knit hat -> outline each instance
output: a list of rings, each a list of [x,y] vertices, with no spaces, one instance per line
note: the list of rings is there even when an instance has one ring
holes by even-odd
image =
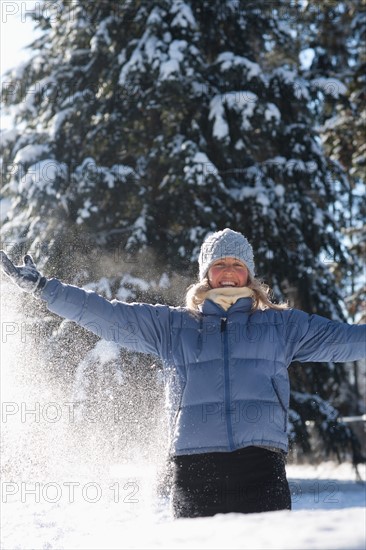
[[[240,233],[227,228],[209,235],[202,244],[199,257],[199,280],[203,280],[212,264],[219,259],[227,257],[233,257],[243,262],[246,266],[251,276],[254,277],[255,270],[253,250],[247,239]]]

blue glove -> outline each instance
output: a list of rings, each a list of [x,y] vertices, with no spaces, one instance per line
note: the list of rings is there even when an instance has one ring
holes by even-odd
[[[11,279],[14,282],[24,291],[29,293],[40,292],[48,281],[37,269],[30,254],[24,256],[24,266],[15,266],[5,252],[1,250],[0,253],[0,263],[3,270]]]

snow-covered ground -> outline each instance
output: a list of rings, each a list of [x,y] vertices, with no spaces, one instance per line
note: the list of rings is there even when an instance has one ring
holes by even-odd
[[[129,464],[120,469],[116,466],[109,482],[103,485],[99,480],[82,482],[79,477],[72,490],[71,479],[45,484],[38,487],[25,484],[23,490],[20,484],[6,487],[8,494],[2,496],[1,525],[1,540],[3,549],[135,549],[149,548],[212,549],[238,548],[243,549],[288,549],[365,550],[365,485],[355,482],[354,472],[349,464],[337,465],[333,463],[326,463],[317,467],[292,465],[288,467],[289,481],[294,492],[293,511],[274,512],[248,515],[230,514],[207,518],[174,520],[170,517],[168,503],[153,504],[153,496],[149,486],[150,469],[142,464],[138,467]]]
[[[2,278],[1,283],[2,322],[1,327],[1,386],[2,408],[1,428],[2,446],[1,475],[1,549],[7,550],[65,549],[69,550],[170,548],[175,549],[284,549],[365,550],[366,506],[365,484],[358,483],[351,464],[324,463],[318,466],[302,465],[289,465],[287,469],[293,500],[293,510],[250,515],[230,514],[206,518],[172,520],[167,499],[157,497],[155,482],[163,458],[150,456],[143,460],[137,447],[136,458],[117,463],[103,451],[99,432],[90,432],[91,445],[85,450],[79,442],[75,425],[71,422],[69,396],[42,378],[41,359],[31,337],[32,325],[19,303],[20,292]],[[361,477],[366,480],[365,466],[360,468]]]

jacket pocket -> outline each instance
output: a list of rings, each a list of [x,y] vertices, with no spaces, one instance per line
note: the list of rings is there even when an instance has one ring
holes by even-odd
[[[271,383],[282,410],[283,416],[283,428],[286,433],[287,430],[287,423],[288,413],[287,408],[280,393],[276,379],[273,377],[271,377]]]

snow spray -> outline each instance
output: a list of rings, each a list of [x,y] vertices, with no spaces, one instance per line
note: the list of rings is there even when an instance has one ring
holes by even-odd
[[[155,517],[164,506],[168,515],[168,506],[157,495],[160,474],[163,470],[167,454],[163,401],[164,395],[151,359],[126,356],[117,346],[88,335],[73,323],[54,318],[44,309],[41,301],[22,292],[2,276],[1,285],[1,441],[2,450],[1,473],[1,499],[3,516],[17,504],[33,511],[36,507],[99,507],[124,518]]]

